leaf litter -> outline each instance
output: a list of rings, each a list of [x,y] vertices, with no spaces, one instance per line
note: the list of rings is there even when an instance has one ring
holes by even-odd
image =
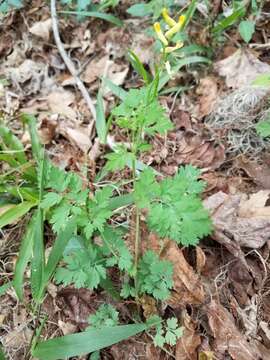
[[[193,110],[176,97],[175,104],[172,96],[165,96],[164,101],[176,126],[175,130],[169,133],[167,139],[153,138],[153,148],[149,156],[143,160],[165,174],[174,174],[181,164],[191,163],[201,168],[205,179],[213,178],[212,195],[205,191],[204,202],[211,214],[215,230],[213,234],[193,251],[181,249],[169,240],[162,249],[162,256],[174,263],[174,287],[171,297],[167,303],[162,304],[162,310],[150,299],[142,299],[142,307],[146,318],[157,310],[166,313],[175,312],[185,328],[184,335],[177,343],[175,356],[177,360],[243,359],[269,359],[270,342],[269,337],[270,306],[269,301],[269,236],[269,185],[268,166],[248,158],[247,163],[234,161],[234,165],[247,174],[250,179],[242,179],[249,191],[242,192],[230,187],[231,174],[228,170],[228,153],[235,155],[239,151],[251,155],[249,151],[237,144],[233,151],[229,150],[232,138],[223,136],[223,130],[234,122],[242,133],[248,121],[254,124],[264,116],[267,110],[264,100],[269,94],[263,89],[250,88],[250,84],[258,74],[269,72],[269,65],[248,49],[242,49],[215,64],[215,73],[202,76],[195,92],[195,104]],[[11,25],[11,31],[1,34],[0,54],[5,55],[0,67],[0,75],[8,80],[9,85],[1,88],[4,95],[0,99],[7,114],[11,114],[13,110],[28,109],[38,115],[40,133],[53,159],[64,168],[80,170],[82,157],[98,143],[91,136],[88,116],[81,103],[73,82],[52,44],[50,15],[46,6],[44,15],[36,7],[30,15],[32,20],[28,30],[24,29],[21,36],[15,31],[16,27],[22,29],[23,21],[13,16],[7,20],[6,30]],[[125,58],[127,47],[131,47],[141,58],[143,63],[150,66],[153,55],[152,40],[143,32],[138,32],[141,22],[136,18],[130,27],[99,29],[88,20],[78,24],[69,20],[60,24],[64,41],[72,57],[79,65],[81,76],[90,92],[96,91],[107,65],[107,76],[116,84],[127,88],[139,80],[133,76]],[[74,332],[85,328],[88,315],[102,302],[112,302],[99,293],[85,293],[85,289],[58,289],[46,304],[52,325],[44,330],[45,336]],[[8,344],[12,358],[23,358],[27,340],[32,330],[32,319],[27,319],[23,309],[14,308],[15,301],[14,293],[0,299],[1,317],[1,341]],[[113,346],[104,352],[104,358],[127,359],[140,356],[146,359],[171,359],[169,355],[154,347],[146,335]],[[103,149],[98,145],[93,156],[93,173],[102,166]],[[120,304],[122,319],[130,320],[132,304]],[[262,150],[268,150],[268,143],[263,143],[258,140],[252,150],[260,158]],[[117,100],[111,94],[105,93],[107,112]],[[152,249],[158,250],[156,238],[149,242]],[[14,319],[9,315],[11,307],[15,313]],[[220,176],[228,181],[217,183]],[[25,325],[23,332],[18,320]],[[239,99],[244,96],[245,101],[239,104]],[[226,82],[221,89],[222,78]],[[229,121],[224,127],[224,118]],[[14,122],[15,129],[21,128]],[[223,120],[217,125],[221,115]]]

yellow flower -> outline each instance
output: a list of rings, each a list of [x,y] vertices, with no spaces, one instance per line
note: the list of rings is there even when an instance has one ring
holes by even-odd
[[[168,11],[166,8],[163,8],[162,11],[162,15],[166,23],[171,27],[175,26],[177,24],[176,21],[169,16]]]
[[[168,60],[165,64],[165,67],[167,72],[170,77],[172,77],[173,74],[171,70],[171,66]]]
[[[172,36],[181,30],[184,24],[186,19],[185,15],[181,15],[179,18],[178,22],[169,30],[165,33],[166,38],[170,39]]]
[[[168,41],[164,35],[162,31],[159,23],[157,21],[154,25],[154,29],[160,41],[166,46],[168,45]]]
[[[165,48],[165,53],[168,53],[166,54],[170,53],[174,52],[174,51],[179,49],[183,47],[184,43],[179,41],[178,41],[175,46],[169,46]]]

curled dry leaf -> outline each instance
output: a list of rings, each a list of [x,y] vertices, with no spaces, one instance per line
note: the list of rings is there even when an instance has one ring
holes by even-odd
[[[197,89],[196,90],[196,94],[200,95],[199,96],[198,118],[201,119],[212,112],[216,103],[218,95],[218,91],[217,80],[213,77],[209,76],[202,79],[200,79],[200,83]]]
[[[226,85],[235,89],[240,88],[244,86],[250,85],[253,80],[259,75],[265,73],[270,73],[270,66],[266,63],[260,61],[255,54],[248,49],[243,49],[238,50],[232,55],[220,61],[215,64],[215,69],[219,75],[225,77]]]
[[[210,328],[213,334],[214,340],[212,345],[216,356],[225,356],[226,353],[229,353],[233,360],[258,360],[262,358],[259,351],[254,344],[252,345],[248,342],[246,337],[237,329],[233,316],[229,312],[229,311],[216,301],[212,300],[210,304],[206,306],[206,310],[208,318]]]
[[[200,344],[201,344],[201,340],[200,336],[196,333],[196,325],[189,315],[185,312],[183,321],[184,331],[183,336],[177,341],[176,348],[176,360],[197,360],[197,349]]]
[[[172,292],[171,297],[168,301],[168,304],[173,307],[181,307],[187,305],[196,305],[204,303],[205,296],[203,286],[200,281],[198,274],[196,274],[193,268],[189,265],[184,256],[182,250],[178,248],[177,244],[171,241],[168,241],[162,253],[162,258],[169,260],[173,264],[174,268],[174,289]]]
[[[50,36],[50,32],[52,28],[52,22],[51,18],[49,18],[46,20],[37,22],[30,27],[29,32],[36,36],[41,38],[46,41],[48,41]]]
[[[250,198],[245,194],[228,195],[220,191],[217,193],[204,200],[204,205],[210,212],[213,222],[215,230],[212,236],[217,241],[224,245],[234,256],[239,257],[243,259],[243,254],[240,247],[247,247],[255,249],[261,248],[269,239],[270,223],[270,211],[270,207],[265,206],[266,193],[258,193],[251,196]],[[251,211],[247,212],[247,207],[251,207]],[[260,204],[256,203],[259,198]]]

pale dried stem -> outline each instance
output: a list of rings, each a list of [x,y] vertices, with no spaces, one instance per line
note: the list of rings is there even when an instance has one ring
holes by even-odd
[[[68,56],[60,37],[59,31],[57,14],[56,9],[56,2],[55,0],[51,0],[51,12],[52,26],[55,42],[59,52],[66,66],[73,77],[91,113],[94,120],[95,122],[96,120],[96,110],[92,100],[84,84],[78,75],[78,72],[75,67],[73,63]]]

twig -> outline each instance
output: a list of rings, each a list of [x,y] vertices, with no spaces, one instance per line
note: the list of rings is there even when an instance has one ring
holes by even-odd
[[[60,38],[59,31],[57,14],[56,9],[56,2],[55,0],[51,0],[51,12],[52,26],[55,42],[59,52],[66,66],[73,77],[91,113],[93,117],[94,121],[96,121],[96,111],[91,98],[84,84],[81,79],[77,76],[78,73],[73,63],[68,56],[66,51]]]
[[[263,44],[259,44],[255,43],[249,44],[250,49],[251,48],[264,49],[270,48],[270,42]]]

